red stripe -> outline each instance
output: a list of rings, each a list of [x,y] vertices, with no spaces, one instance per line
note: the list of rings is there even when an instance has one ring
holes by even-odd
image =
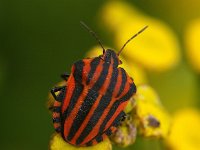
[[[131,79],[130,78],[127,74],[126,72],[127,80],[125,86],[123,90],[119,96],[118,98],[122,97],[123,96],[127,93],[130,88],[130,83],[132,83]],[[120,67],[119,69],[121,70]]]
[[[98,143],[95,138],[93,141],[92,139],[92,145],[96,145]]]
[[[93,59],[83,59],[84,64],[85,64],[83,68],[82,76],[83,80],[82,78],[83,83],[81,84],[84,84],[84,86],[87,80],[88,75],[91,69],[90,64]]]
[[[112,126],[110,129],[113,134],[117,129],[116,127]]]
[[[51,118],[59,118],[60,117],[60,113],[55,112],[54,111],[52,116],[54,116]]]
[[[66,119],[64,125],[64,130],[65,128],[64,132],[64,136],[67,137],[69,133],[71,127],[76,116],[78,112],[81,107],[82,103],[83,103],[85,98],[87,95],[88,91],[88,87],[86,86],[85,86],[82,92],[77,101],[77,103],[76,103],[74,108],[70,114]]]
[[[98,65],[96,70],[91,81],[89,85],[91,86],[89,87],[85,85],[87,84],[83,83],[81,84],[84,84],[84,88],[76,103],[74,108],[68,117],[69,118],[66,118],[64,125],[64,130],[65,128],[64,133],[65,137],[67,137],[69,133],[70,129],[77,114],[80,108],[84,101],[84,100],[88,93],[89,88],[96,82],[92,82],[95,81],[98,79],[103,68],[102,66],[103,62],[101,60],[99,64],[100,65]],[[88,75],[85,75],[84,72],[87,72],[88,73],[91,68],[90,69],[90,65],[89,63],[92,59],[89,61],[84,61],[84,63],[88,63],[83,67],[83,71],[82,76],[86,81],[86,79]],[[71,140],[74,140],[69,142],[73,144],[76,141],[73,139]],[[69,100],[70,102],[71,97],[71,95]],[[72,95],[73,91],[71,94]],[[73,68],[72,70],[74,70]]]
[[[120,112],[124,110],[126,106],[128,101],[124,102],[123,103],[118,106],[120,107],[118,107],[113,115],[107,123],[104,129],[104,131],[105,131],[110,127],[114,120]],[[120,96],[118,97],[121,98],[123,96],[129,91],[130,85],[128,82],[126,82],[125,87]],[[110,107],[109,112],[111,108],[112,107],[113,103],[112,104]]]
[[[54,107],[58,107],[61,106],[61,102],[58,101],[54,101]]]
[[[95,71],[91,80],[90,81],[89,86],[92,87],[93,87],[93,86],[96,82],[100,76],[101,73],[103,69],[103,62],[104,64],[103,60],[100,60],[100,61]]]
[[[94,112],[98,105],[100,100],[101,100],[102,95],[99,95],[97,99],[93,105],[90,111],[86,117],[84,121],[78,130],[73,138],[70,142],[70,143],[75,144],[77,139],[80,135],[84,129],[87,125]],[[89,84],[90,88],[91,87],[96,83],[93,81],[97,81],[102,71],[103,67],[103,62],[101,59],[100,62],[97,67],[95,71],[92,79]],[[90,69],[86,68],[86,66],[90,66],[89,64],[85,66],[84,69],[84,70],[88,70]],[[83,76],[85,76],[84,73]]]
[[[73,74],[71,74],[67,82],[67,89],[65,99],[63,100],[62,111],[62,115],[64,112],[68,107],[73,93],[75,89],[75,80],[73,76],[71,75]]]
[[[102,95],[99,95],[97,99],[93,105],[90,111],[86,117],[83,123],[80,127],[71,141],[72,144],[75,144],[77,139],[80,135],[84,129],[87,125],[90,119],[98,105],[102,97]]]
[[[121,104],[119,106],[116,110],[112,117],[110,119],[107,123],[104,129],[105,132],[111,125],[120,112],[124,110],[128,102],[129,101],[126,101]],[[130,87],[130,85],[128,81],[129,81],[128,79],[125,85],[125,88],[124,89],[119,97],[119,98],[123,96],[129,91]]]
[[[116,97],[119,92],[121,84],[122,84],[122,73],[120,68],[118,68],[118,73],[117,82],[115,88],[113,92],[113,97]]]
[[[83,141],[80,145],[81,145],[88,142],[89,141],[97,135],[99,131],[100,126],[108,113],[111,106],[114,102],[115,101],[111,101],[110,103],[104,111],[102,115],[98,121],[97,123],[92,130],[88,135]],[[113,69],[113,58],[111,61],[111,65],[110,63],[108,74],[105,81],[103,85],[99,91],[103,95],[106,91],[108,87],[111,80],[110,80],[112,75]]]
[[[53,123],[55,129],[58,129],[56,128],[60,127],[60,123]]]
[[[104,133],[102,136],[102,137],[104,141],[107,137],[108,136]]]
[[[107,130],[111,125],[115,119],[119,114],[122,110],[123,111],[126,106],[128,102],[129,101],[124,101],[126,102],[121,103],[111,118],[107,123],[104,130]]]

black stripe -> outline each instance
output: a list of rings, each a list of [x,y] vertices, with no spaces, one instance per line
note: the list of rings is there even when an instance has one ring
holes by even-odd
[[[64,112],[62,115],[61,121],[62,123],[61,122],[62,128],[62,130],[64,130],[64,127],[65,121],[70,114],[71,112],[74,108],[80,96],[81,95],[84,88],[82,84],[80,84],[77,82],[76,81],[74,91],[70,100],[69,106],[68,107]],[[63,133],[65,132],[61,132]],[[64,138],[64,135],[63,136]]]
[[[63,119],[66,120],[66,119],[71,112],[74,108],[79,98],[82,93],[84,88],[83,85],[76,82],[75,85],[74,91],[70,100],[70,102],[67,110],[64,111],[63,115]]]
[[[117,78],[119,73],[117,68],[113,67],[113,71],[110,83],[108,88],[107,91],[108,92],[111,94],[113,94],[117,81]]]
[[[102,141],[103,141],[102,135],[100,135],[95,138],[98,143]]]
[[[104,133],[108,136],[112,135],[113,133],[111,129],[111,127],[115,126],[113,127],[115,127],[119,126],[121,122],[119,120],[125,115],[127,115],[123,112],[124,111],[120,112],[113,122],[112,124]]]
[[[61,107],[59,106],[54,106],[53,108],[53,112],[60,113],[61,111]]]
[[[106,130],[105,134],[108,136],[110,136],[112,134],[112,130],[109,128],[110,129]]]
[[[84,130],[82,132],[78,139],[77,138],[76,144],[79,145],[91,131],[95,125],[96,125],[104,110],[109,103],[109,102],[111,99],[112,95],[108,93],[102,97],[98,106],[94,112],[92,116]]]
[[[125,85],[127,81],[127,76],[125,70],[122,68],[118,68],[121,69],[121,73],[122,79],[120,89],[117,95],[118,98],[123,91],[125,87]]]
[[[91,88],[88,92],[88,93],[82,105],[81,106],[81,107],[76,116],[76,117],[73,122],[72,126],[71,126],[69,134],[67,139],[70,141],[74,136],[75,134],[78,130],[82,124],[88,114],[91,109],[91,108],[99,95],[98,92],[97,92],[92,89]]]
[[[74,107],[77,102],[78,99],[82,92],[84,87],[83,86],[81,83],[83,82],[81,82],[82,80],[82,75],[84,64],[85,63],[81,60],[80,60],[74,63],[74,70],[73,74],[75,81],[75,87],[71,98],[70,101],[68,108],[68,109],[65,110],[63,114],[63,119],[62,117],[63,123],[64,121],[68,116],[70,114]]]
[[[111,58],[113,51],[109,49],[107,49],[104,55],[104,58],[103,58],[106,63],[111,63]]]
[[[82,84],[80,84],[77,82],[76,81],[74,91],[70,100],[70,102],[68,107],[69,108],[65,110],[63,114],[63,119],[66,120],[66,119],[71,112],[74,108],[79,98],[83,91],[83,87],[84,88]]]
[[[126,115],[124,111],[121,111],[115,119],[112,124],[111,127],[113,126],[116,127],[120,125],[121,121],[120,122],[121,118],[122,118]]]
[[[134,89],[135,89],[133,84],[130,84],[130,88],[128,92],[121,98],[117,100],[116,101],[111,108],[108,114],[104,120],[100,127],[100,131],[103,131],[106,125],[106,124],[111,118],[112,117],[119,106],[120,104],[130,99],[130,98],[133,94],[134,93]],[[121,118],[118,119],[120,120],[116,120],[115,118],[116,122],[118,121],[119,123]]]
[[[60,123],[61,122],[61,118],[59,117],[55,117],[57,118],[53,118],[53,123]]]
[[[119,120],[125,115],[127,115],[123,112],[124,111],[120,112],[111,125],[108,129],[102,133],[100,133],[93,139],[96,139],[97,142],[101,142],[103,139],[102,135],[103,135],[104,132],[107,136],[108,136],[112,135],[113,131],[112,133],[111,127],[115,126],[113,127],[115,127],[119,126],[121,122]]]
[[[89,84],[96,70],[96,69],[100,62],[100,59],[101,58],[97,57],[93,59],[90,64],[90,68],[91,68],[87,78],[86,84]]]
[[[107,49],[104,55],[104,59],[103,57],[104,61],[108,62],[106,63],[111,63],[111,57],[113,60],[113,66],[116,67],[119,65],[119,60],[117,55],[114,50],[108,49]]]
[[[112,54],[113,62],[114,60],[113,65],[115,67],[117,67],[119,65],[119,61],[116,53],[115,52]]]
[[[103,85],[108,74],[108,72],[110,64],[109,64],[106,62],[104,62],[102,71],[96,83],[94,84],[93,89],[94,90],[98,91],[102,86]]]
[[[79,81],[77,82],[82,83],[82,75],[84,64],[85,63],[81,60],[80,60],[74,63],[74,65],[75,69],[73,73],[73,75],[76,81]]]
[[[87,125],[76,142],[78,143],[76,144],[80,144],[84,139],[91,131],[93,128],[97,123],[99,119],[103,113],[103,112],[105,109],[109,104],[111,100],[113,91],[114,91],[115,86],[117,82],[118,69],[114,68],[113,67],[113,71],[110,83],[108,87],[109,91],[108,89],[104,96],[102,96],[102,97],[99,104],[95,110],[92,116]]]
[[[74,120],[67,139],[70,141],[73,138],[75,134],[78,130],[88,114],[92,107],[92,106],[99,95],[97,91],[97,88],[93,88],[88,92],[88,93],[78,113],[77,114],[76,118]],[[116,69],[114,70],[113,71],[113,72],[110,84],[108,90],[109,88],[110,93],[112,93],[114,89],[114,85],[115,86],[118,73],[118,70]],[[102,77],[102,79],[105,78],[102,70],[102,76],[100,74],[100,78]],[[104,65],[103,71],[104,70],[106,69]],[[107,68],[108,65],[105,63]],[[105,105],[105,103],[103,104],[102,102],[102,105]],[[93,86],[95,87],[95,85]],[[99,62],[98,63],[99,65]],[[106,75],[107,77],[107,74]]]

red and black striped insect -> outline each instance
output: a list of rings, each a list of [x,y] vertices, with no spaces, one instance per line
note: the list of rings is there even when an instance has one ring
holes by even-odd
[[[66,74],[62,75],[62,79],[66,80],[66,85],[61,87],[56,87],[51,90],[51,92],[55,100],[53,108],[53,122],[55,130],[62,135],[63,139],[67,142],[73,145],[78,146],[87,146],[94,145],[100,142],[115,132],[121,121],[125,115],[124,110],[129,100],[134,93],[136,93],[136,87],[132,79],[123,68],[119,67],[120,63],[119,55],[127,43],[136,36],[147,28],[147,26],[141,30],[127,41],[118,53],[116,53],[110,49],[105,50],[102,45],[100,41],[94,32],[87,26],[81,22],[81,23],[98,41],[103,50],[103,54],[97,57],[79,60],[73,64],[70,75]],[[60,94],[56,94],[57,91]]]

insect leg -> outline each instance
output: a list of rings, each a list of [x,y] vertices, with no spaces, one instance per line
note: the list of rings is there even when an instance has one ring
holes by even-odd
[[[67,80],[70,75],[67,73],[63,73],[65,74],[61,74],[61,78],[63,78],[66,82]]]
[[[126,120],[128,116],[125,114],[121,117],[121,120],[122,122]]]
[[[55,100],[60,101],[62,100],[62,96],[60,96],[61,94],[56,95],[56,92],[61,91],[65,91],[66,87],[67,86],[62,86],[58,87],[55,87],[51,89],[51,93]]]

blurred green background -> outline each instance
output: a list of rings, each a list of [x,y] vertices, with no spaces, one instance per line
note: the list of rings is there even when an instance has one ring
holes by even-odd
[[[110,41],[106,41],[105,34],[98,24],[98,11],[106,1],[102,0],[17,0],[0,0],[0,36],[1,40],[0,49],[0,93],[1,107],[0,112],[1,116],[0,131],[0,149],[5,150],[23,150],[48,149],[48,145],[50,137],[54,131],[51,120],[51,116],[47,109],[46,104],[48,92],[54,84],[60,81],[60,74],[66,71],[70,72],[70,68],[74,61],[83,58],[87,50],[96,44],[95,40],[84,30],[80,26],[79,22],[82,20],[95,30],[101,38],[103,42],[108,45]],[[181,0],[155,1],[136,0],[134,1],[129,0],[128,2],[133,4],[147,14],[162,20],[166,22],[175,32],[179,37],[180,42],[183,42],[182,35],[184,25],[191,19],[200,16],[200,4],[197,0],[185,1]],[[196,98],[198,94],[197,89],[199,89],[199,76],[191,71],[184,58],[181,65],[176,68],[177,71],[160,74],[149,74],[150,82],[153,87],[155,87],[164,103],[172,112],[176,107],[167,102],[166,97],[172,95],[169,99],[175,100],[174,95],[178,89],[180,98],[187,96]],[[141,149],[148,146],[148,141],[146,146],[138,139],[134,147]],[[176,87],[172,86],[177,79],[180,84]],[[186,88],[189,91],[185,94],[179,91]],[[184,56],[184,47],[183,50],[183,58]],[[165,84],[161,84],[162,80]],[[156,142],[155,145],[160,144]],[[196,3],[196,5],[190,5]]]

